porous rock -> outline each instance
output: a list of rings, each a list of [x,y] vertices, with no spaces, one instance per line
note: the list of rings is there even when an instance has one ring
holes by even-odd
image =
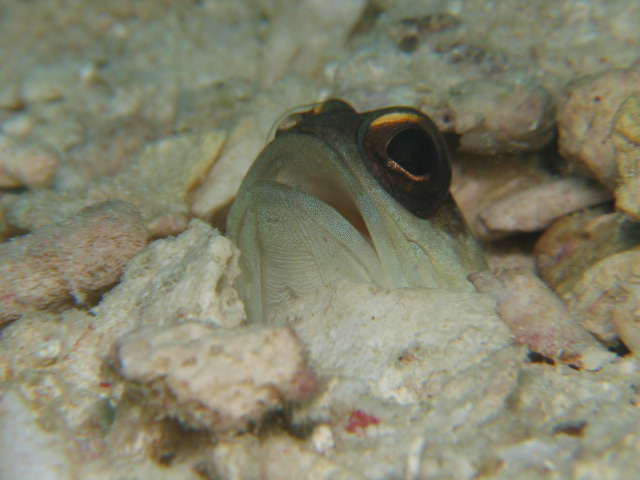
[[[619,177],[614,156],[614,150],[609,137],[614,116],[625,99],[635,91],[640,90],[640,67],[628,69],[613,69],[597,75],[586,77],[573,83],[569,88],[564,101],[559,105],[557,116],[559,139],[559,147],[561,155],[581,166],[581,170],[594,176],[605,185],[611,189],[615,188]]]
[[[536,155],[517,156],[509,155],[493,157],[465,154],[455,154],[453,161],[453,178],[451,191],[474,235],[479,239],[485,241],[490,241],[516,234],[517,229],[505,230],[490,230],[481,216],[482,212],[490,212],[494,205],[508,205],[518,198],[520,192],[538,188],[552,181],[552,177],[545,170],[540,167],[540,157]],[[513,221],[513,214],[510,224],[518,225],[519,221]],[[533,212],[531,206],[528,210],[529,217]]]
[[[71,309],[56,313],[46,312],[25,315],[4,327],[0,339],[0,393],[14,385],[18,385],[32,411],[44,422],[57,429],[58,434],[81,438],[81,448],[88,457],[95,458],[105,451],[104,435],[113,420],[113,407],[108,403],[117,401],[122,393],[119,385],[104,376],[103,360],[114,340],[141,326],[173,325],[181,321],[194,320],[211,325],[236,326],[244,321],[244,309],[231,283],[238,272],[237,262],[238,252],[230,241],[202,222],[194,220],[188,231],[175,238],[157,240],[126,265],[122,281],[102,298],[100,303],[89,311],[82,309]],[[135,455],[142,429],[138,429],[133,435],[134,440],[128,444],[130,455]],[[141,423],[129,422],[135,427]],[[99,471],[105,466],[96,465]]]
[[[530,350],[560,361],[591,370],[598,370],[605,361],[613,359],[614,355],[605,349],[577,322],[561,299],[532,272],[524,268],[518,268],[510,270],[503,269],[493,274],[488,271],[475,273],[469,277],[478,291],[494,296],[497,300],[497,311],[500,316],[510,327],[518,342],[527,346]]]
[[[8,207],[6,217],[10,225],[29,230],[59,220],[75,213],[86,205],[113,199],[118,199],[138,206],[147,227],[167,215],[188,214],[189,194],[199,183],[214,162],[226,136],[221,130],[209,132],[189,132],[177,134],[147,145],[138,158],[122,171],[110,177],[97,179],[88,183],[86,187],[64,191],[47,190],[24,195]],[[171,232],[164,231],[151,233],[177,234],[181,231]],[[164,227],[167,222],[159,222]]]
[[[638,350],[635,334],[637,320],[635,304],[638,300],[638,277],[640,230],[638,224],[629,220],[621,212],[608,213],[606,209],[593,209],[559,219],[540,237],[535,246],[536,263],[540,275],[564,299],[579,323],[606,344],[615,344],[619,336],[633,350]]]
[[[535,245],[536,269],[541,278],[548,284],[562,297],[569,293],[586,270],[597,262],[611,255],[632,249],[638,244],[640,238],[638,225],[630,221],[620,212],[611,213],[607,208],[594,208],[572,214],[558,219],[540,236]]]
[[[218,474],[221,480],[260,480],[264,478],[277,478],[283,480],[296,480],[302,478],[313,480],[363,480],[367,477],[343,464],[311,450],[306,443],[284,435],[273,435],[261,442],[253,436],[246,435],[238,438],[223,441],[216,445],[213,455]]]
[[[435,289],[408,288],[389,291],[375,286],[345,282],[337,282],[313,294],[303,297],[288,304],[276,319],[284,324],[291,324],[308,349],[310,358],[319,368],[338,372],[345,377],[363,379],[377,396],[404,404],[416,403],[437,392],[450,376],[487,357],[490,353],[511,343],[511,336],[507,326],[495,315],[493,299],[479,295]]]
[[[489,237],[512,234],[518,232],[532,232],[544,230],[556,219],[569,213],[606,202],[611,199],[611,193],[596,182],[578,177],[569,177],[550,181],[518,191],[497,201],[479,213],[483,225],[487,232],[484,236]]]
[[[284,400],[299,400],[307,397],[313,388],[314,378],[306,365],[302,346],[291,329],[286,327],[249,327],[230,330],[212,328],[196,322],[186,323],[158,329],[143,329],[133,333],[116,342],[111,357],[111,362],[126,381],[143,392],[144,402],[158,411],[160,416],[177,417],[184,425],[219,432],[247,429],[250,422],[258,422],[266,412],[282,407]]]
[[[94,313],[100,318],[107,318],[112,322],[137,326],[170,324],[183,320],[195,319],[208,324],[229,327],[240,325],[245,320],[244,308],[233,286],[233,281],[239,273],[238,259],[240,252],[228,239],[202,221],[194,219],[190,223],[188,229],[176,238],[161,239],[151,243],[145,251],[130,262],[123,277],[123,281],[110,292],[104,302],[94,308]]]
[[[456,85],[451,89],[449,106],[455,112],[454,121],[455,132],[461,135],[459,150],[487,155],[508,154],[535,151],[545,146],[552,139],[554,130],[553,103],[549,94],[542,88],[533,84],[524,84],[520,82],[499,82],[484,80],[477,80]]]
[[[629,96],[624,102],[616,114],[611,131],[611,138],[615,151],[615,160],[620,178],[620,184],[616,190],[616,207],[620,209],[628,216],[635,221],[640,221],[640,182],[639,178],[640,168],[640,89]]]
[[[0,134],[0,188],[17,188],[21,187],[38,188],[50,186],[53,181],[58,165],[58,160],[54,153],[38,145],[21,142],[6,135]]]
[[[0,324],[12,320],[31,309],[46,309],[73,302],[84,303],[94,294],[114,284],[119,278],[127,262],[145,248],[148,237],[148,233],[136,208],[131,204],[119,201],[109,201],[85,208],[78,214],[63,222],[42,228],[29,235],[15,238],[11,241],[0,245]]]
[[[640,282],[640,252],[637,248],[609,256],[596,262],[584,271],[571,290],[564,295],[566,301],[574,315],[581,323],[587,329],[604,342],[615,343],[619,334],[616,325],[621,325],[623,329],[629,328],[634,329],[637,321],[637,309],[633,306],[640,301],[639,292],[637,286]]]
[[[39,479],[46,480],[70,480],[74,479],[72,463],[63,443],[58,435],[44,431],[38,424],[35,416],[16,391],[8,391],[0,401],[0,449],[2,453],[0,457],[0,478],[7,480]]]

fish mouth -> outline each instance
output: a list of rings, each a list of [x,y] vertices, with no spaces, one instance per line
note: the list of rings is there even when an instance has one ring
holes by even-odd
[[[286,168],[279,171],[274,180],[315,198],[329,206],[355,229],[373,249],[373,239],[364,216],[351,189],[344,182],[332,175],[318,173],[300,168]]]

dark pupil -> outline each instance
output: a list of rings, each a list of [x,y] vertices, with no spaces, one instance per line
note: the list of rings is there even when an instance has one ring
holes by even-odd
[[[415,128],[410,128],[401,131],[394,136],[388,145],[386,152],[387,156],[412,175],[418,176],[422,176],[430,172],[431,165],[435,163],[437,152],[435,145],[427,134],[423,130]]]

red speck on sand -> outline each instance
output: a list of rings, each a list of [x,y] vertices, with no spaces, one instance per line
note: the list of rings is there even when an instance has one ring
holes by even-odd
[[[362,429],[367,427],[372,424],[378,424],[381,422],[374,416],[366,413],[361,410],[356,410],[351,413],[345,428],[347,432],[351,433],[355,433]]]

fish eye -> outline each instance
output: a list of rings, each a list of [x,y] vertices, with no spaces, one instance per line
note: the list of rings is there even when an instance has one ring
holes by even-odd
[[[395,107],[372,112],[365,120],[360,133],[364,160],[370,172],[387,192],[408,210],[419,218],[427,218],[435,214],[448,196],[452,177],[448,151],[443,137],[433,122],[425,115],[415,109]]]
[[[386,149],[386,155],[393,161],[406,171],[415,176],[423,176],[430,173],[431,159],[437,156],[437,150],[431,138],[421,129],[412,127],[398,132],[391,139]]]

